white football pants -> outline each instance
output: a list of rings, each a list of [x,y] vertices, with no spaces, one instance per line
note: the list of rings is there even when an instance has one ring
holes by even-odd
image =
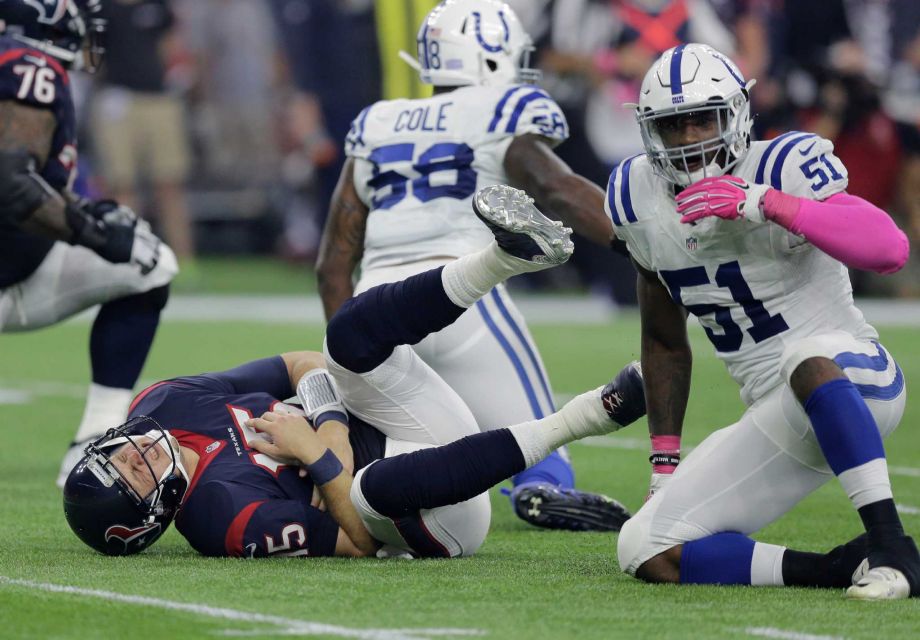
[[[620,531],[617,548],[620,567],[631,575],[647,560],[674,546],[722,532],[736,532],[749,535],[763,528],[790,510],[800,501],[833,477],[819,446],[809,419],[788,384],[792,371],[807,358],[817,356],[833,359],[844,354],[851,354],[844,372],[857,387],[867,404],[884,438],[895,429],[904,411],[906,396],[903,374],[892,357],[878,343],[857,339],[843,332],[833,332],[789,344],[780,366],[784,381],[750,407],[737,423],[712,433],[680,463],[673,477],[661,491],[657,492]]]
[[[124,264],[112,264],[85,247],[73,246],[63,242],[56,242],[36,271],[23,281],[0,291],[0,332],[12,332],[32,330],[52,325],[91,307],[123,297],[144,292],[169,283],[178,272],[176,257],[170,248],[164,244],[160,244],[160,259],[155,269],[143,276],[136,265]]]

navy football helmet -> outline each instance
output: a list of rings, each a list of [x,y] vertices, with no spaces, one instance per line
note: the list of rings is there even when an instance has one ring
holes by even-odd
[[[65,484],[63,498],[65,515],[69,525],[83,542],[100,552],[109,555],[130,555],[146,549],[162,535],[173,520],[188,486],[188,475],[183,466],[177,446],[171,443],[171,436],[152,417],[140,416],[107,431],[105,435],[88,445],[83,458],[71,472]],[[156,485],[144,495],[140,495],[115,465],[113,457],[124,446],[133,447],[140,455]],[[159,475],[155,472],[144,452],[158,445],[170,461]],[[139,442],[139,435],[148,438]]]
[[[59,60],[69,69],[91,71],[95,70],[101,61],[103,49],[98,40],[104,30],[105,20],[97,16],[101,8],[101,0],[0,0],[0,32],[17,40],[28,46],[41,51]]]

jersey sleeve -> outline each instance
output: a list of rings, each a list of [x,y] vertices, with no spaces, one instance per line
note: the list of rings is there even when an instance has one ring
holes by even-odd
[[[636,203],[641,204],[641,182],[635,179],[634,163],[642,154],[626,159],[613,169],[608,182],[605,204],[605,211],[613,223],[616,236],[626,242],[631,257],[643,268],[654,271],[650,255],[650,249],[644,241],[644,234],[639,231],[638,226],[639,219],[636,212]]]
[[[494,137],[513,137],[529,134],[536,134],[548,139],[555,145],[567,139],[569,135],[568,123],[560,107],[544,90],[532,85],[519,85],[507,89],[499,98],[491,115],[487,129],[488,135]]]
[[[368,119],[373,105],[364,108],[352,122],[351,126],[345,140],[345,152],[348,157],[365,158],[370,154],[370,149],[365,141]]]
[[[247,486],[226,482],[210,482],[195,489],[193,500],[183,507],[185,511],[180,531],[198,551],[206,555],[255,558],[274,556],[334,556],[339,527],[331,515],[298,500],[267,497]]]
[[[174,379],[173,382],[186,387],[193,387],[217,393],[232,394],[241,394],[263,392],[280,399],[290,397],[294,395],[287,367],[280,355],[253,361],[225,371],[214,372]]]
[[[799,132],[790,132],[775,139],[768,147],[760,161],[755,182],[766,184],[791,195],[817,200],[823,200],[846,189],[848,182],[848,173],[846,168],[833,152],[833,143],[815,134]]]

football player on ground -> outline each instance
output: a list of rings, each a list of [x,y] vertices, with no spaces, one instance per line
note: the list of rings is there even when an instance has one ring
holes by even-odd
[[[0,134],[0,332],[26,331],[48,326],[96,305],[101,305],[91,330],[90,347],[92,378],[83,416],[58,477],[59,487],[80,457],[87,441],[99,437],[113,422],[123,421],[168,295],[168,285],[178,270],[173,253],[128,209],[108,200],[96,202],[77,198],[71,191],[77,163],[75,120],[68,69],[94,69],[100,52],[94,41],[102,26],[94,16],[99,0],[34,2],[25,0],[5,0],[0,3],[0,104],[3,125]]]
[[[69,524],[85,543],[106,554],[131,554],[146,548],[162,534],[178,509],[177,528],[200,554],[223,556],[360,556],[402,554],[424,557],[451,557],[472,555],[485,539],[491,515],[487,488],[546,457],[563,444],[580,437],[614,431],[645,414],[645,400],[638,363],[626,366],[611,384],[580,395],[555,414],[523,424],[481,433],[473,414],[456,392],[408,346],[449,325],[506,278],[563,263],[571,253],[570,230],[543,217],[522,192],[494,185],[476,195],[477,212],[493,230],[496,239],[484,249],[396,283],[383,284],[347,301],[329,322],[323,353],[297,352],[251,362],[229,371],[174,379],[159,383],[142,392],[132,405],[130,421],[87,447],[87,455],[66,480],[63,503]],[[303,405],[300,415],[280,401],[296,393]],[[326,506],[318,509],[313,490]]]
[[[404,59],[419,71],[422,81],[436,87],[430,99],[379,101],[358,114],[344,146],[348,157],[333,199],[317,265],[320,292],[328,319],[354,294],[385,282],[393,282],[446,263],[486,245],[492,237],[470,212],[470,201],[478,187],[509,182],[532,194],[550,216],[564,221],[587,238],[609,246],[613,239],[612,225],[603,213],[603,190],[572,172],[551,150],[567,137],[568,126],[561,110],[548,94],[533,84],[539,73],[527,66],[532,43],[511,8],[495,0],[445,0],[430,12],[419,30],[417,60],[404,53]],[[415,345],[416,352],[463,398],[482,428],[496,428],[543,417],[554,410],[553,396],[543,363],[522,316],[501,284],[452,325]],[[574,474],[564,449],[513,478],[512,503],[518,516],[538,526],[579,530],[618,529],[625,516],[600,497],[574,489]],[[570,505],[565,514],[552,515],[539,506],[551,503]],[[360,260],[360,279],[355,287],[351,278]]]
[[[846,266],[886,273],[900,269],[908,255],[907,239],[884,211],[846,192],[847,172],[828,141],[810,133],[790,132],[770,141],[750,142],[749,83],[734,63],[708,46],[688,43],[665,52],[643,79],[637,113],[647,153],[625,160],[611,175],[606,198],[617,235],[626,241],[637,268],[642,326],[642,352],[653,453],[652,497],[624,527],[617,543],[622,570],[650,582],[848,587],[847,596],[858,599],[896,599],[919,594],[920,558],[913,540],[904,533],[892,496],[882,439],[896,427],[904,410],[906,393],[901,369],[854,304]],[[687,312],[695,315],[735,381],[748,408],[738,422],[710,436],[680,464],[680,435],[689,392],[691,356],[686,327]],[[866,533],[825,555],[799,552],[748,538],[836,475],[865,526]]]

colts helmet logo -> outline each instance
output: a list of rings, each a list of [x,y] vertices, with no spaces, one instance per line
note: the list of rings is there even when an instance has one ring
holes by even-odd
[[[503,27],[503,38],[498,44],[494,45],[488,43],[483,36],[481,27],[482,17],[481,13],[477,11],[471,13],[474,19],[476,37],[478,42],[487,52],[496,53],[502,51],[510,38],[510,29],[503,11],[499,10],[498,15]]]
[[[137,541],[142,543],[144,536],[148,534],[159,535],[161,524],[156,522],[148,525],[143,525],[133,528],[123,525],[114,525],[108,528],[105,533],[105,540],[107,544],[112,540],[120,540],[124,545],[124,550],[127,552],[131,543]]]
[[[43,24],[54,24],[63,18],[67,10],[67,4],[73,0],[24,0],[25,4],[32,6],[39,14],[38,21]]]

